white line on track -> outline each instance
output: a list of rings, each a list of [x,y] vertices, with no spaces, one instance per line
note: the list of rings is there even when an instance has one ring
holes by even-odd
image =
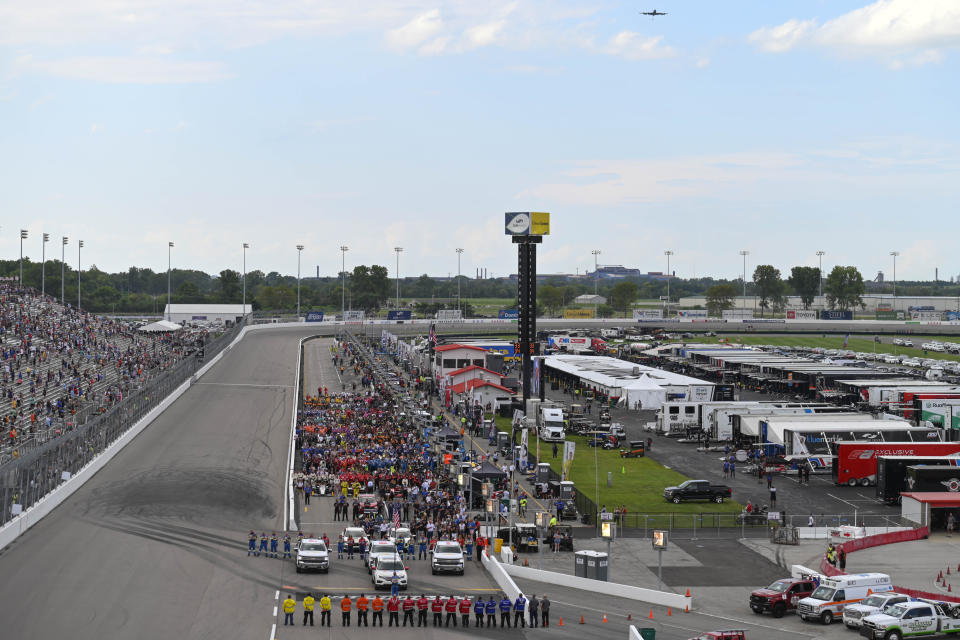
[[[274,605],[273,612],[273,616],[275,617],[277,616],[278,608],[275,606]]]
[[[279,600],[280,591],[278,590],[276,591],[275,592],[275,600]]]
[[[273,623],[271,630],[270,635],[268,640],[275,640],[276,636],[276,623]]]

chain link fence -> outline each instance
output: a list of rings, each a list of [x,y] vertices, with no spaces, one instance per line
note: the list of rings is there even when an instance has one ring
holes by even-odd
[[[238,335],[242,327],[241,323],[205,343],[203,349],[203,359],[191,355],[150,380],[129,391],[121,401],[107,407],[95,406],[86,407],[58,429],[45,430],[18,447],[14,456],[0,462],[0,525],[5,524],[29,508],[80,470],[115,441],[203,366],[204,361],[217,355]]]

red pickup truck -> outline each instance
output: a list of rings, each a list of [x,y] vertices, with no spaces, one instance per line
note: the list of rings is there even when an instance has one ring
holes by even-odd
[[[746,640],[745,630],[720,630],[718,631],[711,631],[690,640]]]
[[[788,611],[795,611],[800,600],[811,595],[816,588],[815,582],[808,578],[784,578],[775,582],[766,588],[753,591],[750,596],[749,604],[754,613],[761,614],[766,611],[770,611],[774,617],[780,618]]]

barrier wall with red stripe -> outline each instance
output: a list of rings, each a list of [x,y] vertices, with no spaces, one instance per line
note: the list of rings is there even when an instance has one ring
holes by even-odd
[[[847,540],[839,544],[848,554],[861,550],[893,543],[923,539],[929,537],[929,527],[921,527],[916,529],[880,534]],[[895,591],[917,598],[925,598],[960,603],[960,598],[940,593],[928,592],[894,585]],[[846,572],[835,567],[827,561],[825,557],[821,559],[820,570],[822,574],[830,577],[845,575]]]

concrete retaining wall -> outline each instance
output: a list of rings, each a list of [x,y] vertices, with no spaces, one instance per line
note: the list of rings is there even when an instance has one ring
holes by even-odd
[[[497,561],[495,557],[485,551],[481,555],[482,564],[502,591],[514,602],[521,591],[510,576],[506,573],[504,565]]]
[[[566,574],[510,565],[501,565],[503,569],[508,575],[530,580],[579,589],[664,606],[676,608],[681,611],[688,607],[692,608],[692,598],[680,594],[643,588],[627,585],[584,578]]]

